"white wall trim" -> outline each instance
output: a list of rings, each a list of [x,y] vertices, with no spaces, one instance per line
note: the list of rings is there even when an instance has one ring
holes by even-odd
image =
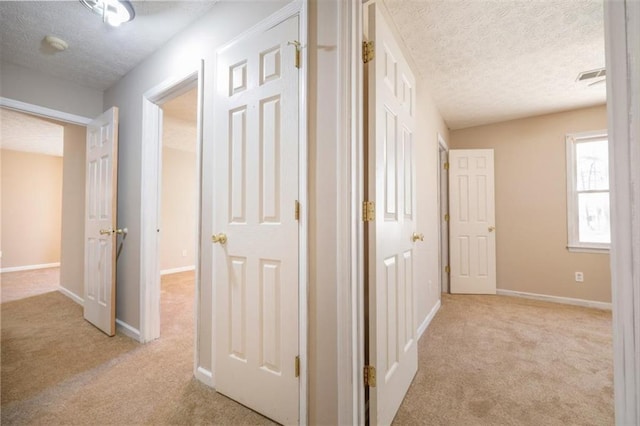
[[[337,278],[338,285],[337,300],[337,348],[338,424],[358,424],[358,403],[362,389],[353,383],[358,383],[359,361],[358,304],[359,278],[360,274],[358,263],[358,241],[361,226],[358,220],[357,210],[359,191],[357,170],[360,111],[356,88],[359,65],[355,55],[357,38],[354,32],[355,25],[356,9],[362,7],[356,2],[340,2],[338,9],[338,93],[346,94],[339,99],[337,117],[337,129],[339,137],[337,156],[337,203],[336,207],[337,217],[336,233],[344,237],[336,240]]]
[[[194,265],[190,265],[188,266],[180,267],[161,270],[160,273],[161,276],[166,275],[184,272],[190,271],[194,271],[197,267]]]
[[[84,306],[84,299],[66,288],[62,286],[59,286],[58,290],[63,294],[81,306]]]
[[[611,233],[612,241],[610,254],[613,304],[614,397],[615,411],[615,421],[617,425],[640,425],[640,174],[640,79],[640,2],[634,0],[604,1],[605,43],[607,78],[607,109],[608,117],[611,184]]]
[[[0,97],[0,106],[10,109],[43,117],[50,118],[69,123],[86,126],[94,119],[72,114],[28,103],[3,97]]]
[[[12,272],[25,271],[43,269],[51,268],[60,267],[60,262],[56,262],[54,263],[42,264],[28,265],[13,267],[8,267],[0,269],[0,273]]]
[[[123,334],[137,341],[142,343],[141,338],[140,331],[131,326],[123,321],[116,319],[116,329]]]
[[[441,300],[438,300],[431,310],[422,323],[418,328],[417,333],[418,340],[420,339],[441,307]]]
[[[142,156],[144,160],[141,165],[141,218],[140,227],[141,231],[140,260],[140,338],[143,343],[156,339],[160,336],[160,298],[159,237],[161,161],[162,133],[162,113],[161,104],[186,92],[196,86],[200,88],[199,81],[203,79],[202,71],[203,67],[201,63],[199,68],[168,79],[144,93],[142,101],[143,107],[142,122]],[[198,120],[197,143],[197,153],[202,149],[202,123]],[[198,167],[198,183],[201,179],[201,168]],[[196,245],[196,259],[199,259],[199,246]],[[202,107],[202,103],[198,104],[198,118]],[[199,279],[196,275],[196,289],[199,288]],[[198,211],[198,224],[201,220],[201,211]],[[196,354],[199,348],[195,348]],[[198,99],[201,100],[200,93]]]
[[[497,289],[495,294],[506,296],[511,296],[530,299],[550,302],[571,305],[593,308],[604,310],[612,310],[612,303],[594,301],[582,299],[564,297],[533,293],[524,292],[502,289]]]
[[[208,370],[201,367],[197,367],[194,372],[194,377],[195,375],[196,379],[205,384],[213,388],[215,387],[215,385],[212,372]]]

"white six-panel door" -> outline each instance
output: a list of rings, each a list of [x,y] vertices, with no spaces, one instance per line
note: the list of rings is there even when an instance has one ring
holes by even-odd
[[[369,300],[369,362],[376,370],[376,384],[369,391],[369,412],[371,425],[386,425],[391,423],[417,370],[416,302],[413,269],[414,263],[414,246],[423,242],[413,240],[416,213],[414,157],[415,103],[415,78],[377,3],[366,6],[365,15],[368,19],[367,39],[374,42],[375,59],[365,65],[365,81],[368,99],[367,111],[368,121],[368,198],[375,201],[376,217],[368,226],[369,271],[368,276]]]
[[[87,125],[85,215],[85,249],[84,298],[84,318],[111,337],[115,334],[115,277],[116,258],[115,235],[117,204],[117,173],[118,109],[113,107]]]
[[[449,199],[450,229],[450,279],[451,293],[496,294],[495,212],[494,177],[494,154],[492,149],[476,149],[474,150],[449,150]]]
[[[296,219],[296,201],[298,197],[298,108],[298,69],[296,65],[296,46],[289,43],[298,40],[299,18],[294,16],[268,30],[243,37],[217,55],[217,87],[215,113],[214,237],[215,345],[215,386],[218,391],[280,423],[289,424],[298,422],[299,393],[295,362],[298,352],[298,307],[299,223]]]

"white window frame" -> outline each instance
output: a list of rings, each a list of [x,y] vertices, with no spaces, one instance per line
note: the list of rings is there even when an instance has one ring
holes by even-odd
[[[608,133],[606,129],[604,130],[576,133],[566,135],[567,186],[567,216],[568,242],[567,249],[572,252],[609,253],[610,243],[579,242],[579,235],[578,196],[576,181],[576,144],[581,143],[606,139],[608,140]],[[609,193],[611,188],[611,184],[609,184]]]

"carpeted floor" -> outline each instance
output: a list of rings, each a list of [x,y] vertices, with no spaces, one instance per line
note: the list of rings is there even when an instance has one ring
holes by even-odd
[[[193,378],[193,272],[163,276],[162,289],[161,338],[144,346],[122,335],[109,338],[84,320],[81,307],[60,293],[54,292],[2,304],[1,367],[1,425],[50,425],[75,424],[79,425],[188,424],[273,424],[269,420],[216,392]]]
[[[609,312],[501,296],[443,296],[441,308],[419,343],[419,370],[393,424],[400,425],[613,425],[611,316]],[[162,338],[143,346],[122,335],[109,338],[82,319],[82,308],[60,293],[54,292],[1,304],[1,421],[2,425],[203,424],[273,424],[269,420],[210,389],[193,378],[193,272],[163,276],[162,303]]]
[[[394,421],[398,425],[614,425],[611,312],[503,296],[487,296],[443,295],[442,307],[419,342],[419,370]]]
[[[36,295],[42,294],[58,290],[60,281],[60,267],[43,269],[0,273],[0,283],[1,303],[13,301]]]

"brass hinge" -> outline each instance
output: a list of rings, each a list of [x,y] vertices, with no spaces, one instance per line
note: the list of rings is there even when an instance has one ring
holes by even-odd
[[[301,45],[299,41],[294,40],[289,42],[288,41],[288,45],[293,45],[295,48],[295,65],[297,69],[301,68]]]
[[[376,387],[376,372],[375,367],[371,366],[366,366],[365,365],[363,374],[364,380],[364,385],[370,387]]]
[[[449,162],[445,162],[444,164],[444,168],[445,170],[449,170]]]
[[[295,220],[300,220],[300,202],[297,200],[295,200]]]
[[[363,204],[363,221],[366,222],[374,221],[375,219],[375,203],[371,201],[364,201]]]
[[[450,218],[449,214],[448,213],[444,215],[444,220],[447,222],[449,222]]]
[[[300,358],[301,357],[297,356],[295,358],[295,364],[294,368],[295,372],[295,377],[299,377],[300,375]]]
[[[450,272],[450,267],[448,264],[444,269],[447,274],[451,273]]]
[[[367,63],[373,60],[375,55],[374,52],[374,42],[372,41],[368,42],[363,40],[362,45],[362,55],[363,63]]]

